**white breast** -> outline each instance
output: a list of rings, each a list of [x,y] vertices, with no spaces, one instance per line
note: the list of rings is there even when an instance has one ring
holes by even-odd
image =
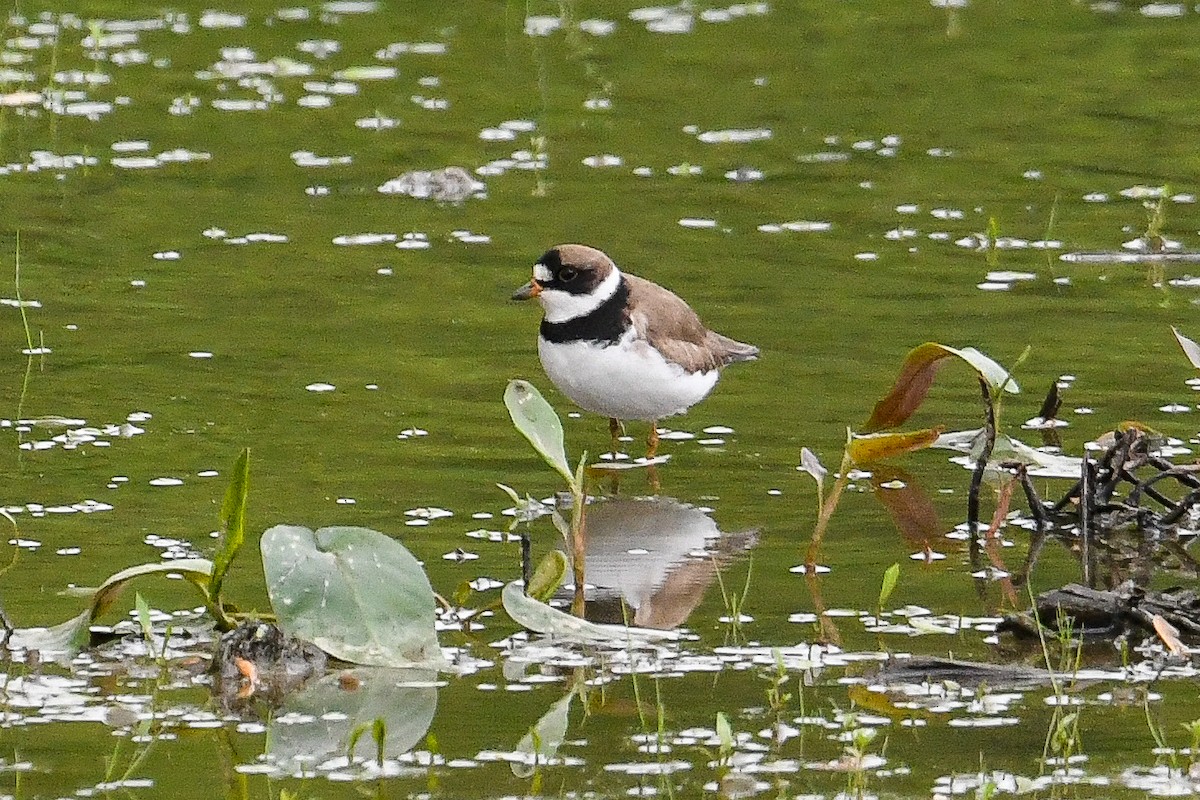
[[[688,373],[681,367],[667,360],[655,349],[629,331],[617,345],[604,346],[586,341],[553,343],[539,337],[538,350],[545,371],[557,388],[581,408],[605,416],[628,420],[655,420],[684,412],[711,392],[719,377],[718,370]]]

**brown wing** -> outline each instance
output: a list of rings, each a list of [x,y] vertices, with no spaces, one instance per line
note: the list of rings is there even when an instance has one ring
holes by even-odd
[[[631,322],[638,334],[661,352],[667,358],[678,363],[688,372],[708,371],[736,361],[748,360],[757,357],[759,351],[756,347],[738,342],[707,329],[693,310],[680,298],[670,291],[647,280],[626,274],[633,311],[630,315]]]

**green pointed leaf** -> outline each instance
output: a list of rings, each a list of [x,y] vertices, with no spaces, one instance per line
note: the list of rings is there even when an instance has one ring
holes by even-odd
[[[285,632],[314,644],[335,657],[358,664],[398,667],[445,668],[434,627],[436,602],[429,580],[417,559],[400,542],[367,528],[336,526],[313,531],[301,526],[279,525],[265,531],[260,542],[269,597]]]
[[[504,395],[504,401],[514,424],[520,433],[525,436],[542,458],[562,476],[569,485],[574,485],[574,477],[566,459],[561,421],[552,408],[533,385],[523,380],[510,380]]]
[[[219,600],[222,583],[230,565],[244,542],[247,500],[249,488],[249,448],[244,448],[235,463],[232,475],[223,500],[220,516],[220,526],[221,540],[214,562],[211,586],[211,595]]]
[[[578,691],[574,689],[554,703],[549,709],[522,738],[513,751],[522,757],[521,761],[511,763],[511,770],[514,776],[524,779],[531,777],[538,766],[543,766],[554,757],[565,738],[568,729],[570,706]]]
[[[884,574],[879,597],[879,605],[881,609],[886,604],[897,584],[900,571],[900,564],[896,563],[889,567]]]

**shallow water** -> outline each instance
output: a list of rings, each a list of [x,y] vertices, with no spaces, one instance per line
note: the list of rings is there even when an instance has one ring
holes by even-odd
[[[5,612],[19,626],[59,623],[80,608],[61,588],[95,584],[129,564],[210,552],[226,472],[242,446],[253,448],[250,529],[281,523],[366,525],[397,537],[423,561],[442,595],[484,578],[468,605],[487,605],[520,570],[498,481],[543,498],[560,487],[512,427],[500,399],[508,378],[532,379],[562,414],[571,457],[608,447],[606,422],[573,411],[543,377],[535,355],[537,310],[507,300],[547,246],[577,240],[606,249],[624,268],[677,290],[719,331],[762,348],[761,361],[730,367],[710,399],[668,425],[661,493],[683,534],[631,548],[682,554],[707,543],[718,556],[673,572],[614,539],[615,571],[636,579],[629,589],[695,636],[663,654],[520,653],[513,624],[497,614],[471,635],[441,634],[469,674],[442,678],[431,723],[386,764],[402,792],[488,797],[545,793],[697,793],[719,779],[716,712],[727,713],[736,738],[732,793],[786,780],[788,793],[964,794],[981,768],[1048,782],[1042,744],[1053,725],[1050,689],[966,691],[903,724],[848,688],[886,651],[1011,661],[989,638],[1005,602],[1003,582],[970,562],[966,542],[945,535],[965,520],[967,473],[937,452],[907,458],[903,483],[923,486],[921,525],[896,528],[896,503],[864,476],[843,500],[824,544],[819,601],[798,573],[816,515],[813,482],[796,469],[804,445],[835,469],[847,428],[863,421],[909,349],[926,340],[977,347],[1010,367],[1031,346],[1000,424],[1017,435],[1051,382],[1066,374],[1064,447],[1072,453],[1124,419],[1139,419],[1185,442],[1195,435],[1192,374],[1168,327],[1194,335],[1196,235],[1194,10],[1168,4],[755,4],[657,9],[332,2],[305,7],[93,4],[83,16],[26,5],[8,20],[0,62],[0,267],[7,274],[0,317],[0,463],[21,554],[0,585]],[[212,797],[245,775],[265,792],[264,730],[214,709],[202,679],[180,672],[156,694],[153,661],[118,648],[67,671],[12,665],[11,679],[50,685],[33,701],[11,684],[0,784],[25,797],[94,791],[116,741],[131,749],[128,719],[98,725],[100,711],[122,706],[152,718],[162,739],[130,775],[180,797]],[[1060,783],[1102,781],[1105,795],[1191,786],[1184,754],[1171,774],[1146,722],[1145,699],[1173,748],[1191,743],[1179,724],[1200,716],[1188,686],[1098,654],[1105,679],[1081,691],[1080,742]],[[581,680],[593,691],[571,705],[565,764],[519,779],[503,760],[533,723]],[[965,367],[948,367],[911,425],[979,426],[978,390]],[[457,202],[412,196],[454,189],[401,175],[462,166],[484,186]],[[1066,547],[1048,546],[1030,582],[1035,591],[1079,578],[1079,561]],[[268,607],[253,545],[231,575],[232,599],[247,608]],[[874,621],[883,570],[902,564],[887,621],[932,618],[913,629]],[[158,609],[188,609],[196,599],[166,583],[138,586]],[[878,729],[860,769],[840,759],[846,731]],[[818,601],[831,611],[843,653],[816,651]],[[793,697],[777,715],[768,705],[777,647]],[[1161,261],[1145,257],[1152,204],[1163,185]],[[1028,550],[1028,532],[1010,525],[1004,564],[1015,570]],[[532,525],[537,556],[558,544],[544,519]],[[362,786],[321,781],[300,793],[350,795]],[[644,474],[628,473],[621,495],[648,494]],[[726,598],[745,593],[737,625]],[[647,432],[631,424],[634,452]]]

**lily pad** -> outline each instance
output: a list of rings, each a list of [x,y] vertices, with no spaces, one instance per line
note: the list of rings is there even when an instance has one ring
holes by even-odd
[[[365,665],[446,669],[435,632],[435,597],[421,564],[402,544],[378,532],[360,527],[334,526],[313,531],[303,526],[278,525],[264,532],[260,544],[270,600],[286,633],[311,642],[341,660]]]

